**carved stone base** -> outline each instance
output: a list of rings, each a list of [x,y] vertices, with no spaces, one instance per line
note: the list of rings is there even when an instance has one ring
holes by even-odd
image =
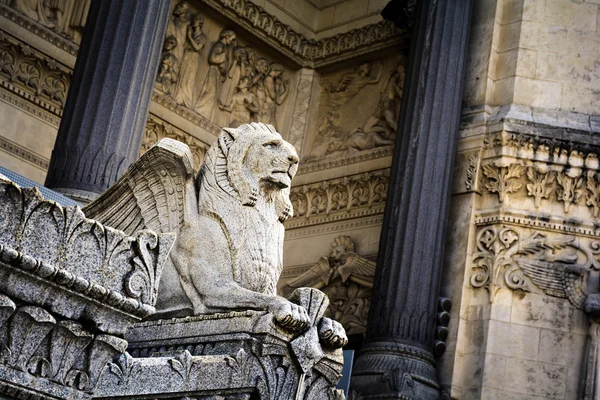
[[[300,335],[290,333],[275,325],[271,314],[255,311],[245,311],[140,323],[133,327],[127,336],[129,344],[128,354],[106,368],[95,397],[104,398],[117,398],[134,395],[138,398],[152,398],[159,393],[168,398],[186,396],[196,399],[214,399],[216,395],[225,395],[229,399],[344,399],[342,392],[334,389],[341,376],[343,358],[341,349],[331,351],[320,345],[316,325]]]
[[[394,399],[411,400],[439,398],[439,387],[437,383],[437,373],[435,367],[435,362],[430,353],[420,348],[399,343],[381,342],[371,342],[361,349],[361,355],[356,361],[352,377],[350,399]],[[356,392],[361,394],[352,395]]]

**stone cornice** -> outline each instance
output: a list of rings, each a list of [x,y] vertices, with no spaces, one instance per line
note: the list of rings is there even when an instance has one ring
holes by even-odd
[[[288,57],[301,66],[316,68],[335,63],[355,56],[373,52],[400,44],[403,40],[402,31],[395,27],[391,21],[384,21],[318,40],[310,39],[293,29],[265,11],[263,7],[259,6],[248,0],[199,0],[204,4],[210,7]]]
[[[300,66],[316,68],[331,64],[360,55],[370,53],[397,45],[403,42],[406,37],[405,32],[398,29],[390,21],[384,21],[372,24],[343,33],[317,40],[311,39],[293,29],[265,11],[263,7],[257,5],[248,0],[233,1],[229,0],[198,0],[243,28],[277,51],[282,53]],[[51,30],[28,18],[12,8],[0,3],[0,15],[12,21],[57,47],[75,56],[79,46],[68,38],[59,35]]]
[[[47,170],[49,166],[49,159],[43,157],[18,144],[13,142],[6,138],[0,136],[0,149],[6,152],[24,160],[30,163],[43,170]],[[2,94],[0,90],[0,99]]]

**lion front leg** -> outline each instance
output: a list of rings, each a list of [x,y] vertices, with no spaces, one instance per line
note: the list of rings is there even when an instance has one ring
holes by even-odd
[[[200,216],[197,224],[184,227],[180,232],[175,251],[176,256],[174,260],[180,275],[180,279],[183,287],[194,308],[194,314],[200,314],[250,310],[263,310],[273,314],[275,321],[284,328],[294,331],[302,331],[311,325],[306,309],[281,297],[257,292],[244,288],[235,281],[233,275],[233,262],[228,242],[219,223],[208,217]]]

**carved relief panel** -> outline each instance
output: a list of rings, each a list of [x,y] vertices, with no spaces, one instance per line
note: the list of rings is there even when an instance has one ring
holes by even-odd
[[[174,4],[167,31],[159,66],[155,87],[160,93],[173,99],[177,104],[191,110],[218,125],[236,127],[245,123],[258,121],[271,124],[281,131],[286,131],[290,122],[284,120],[288,96],[293,90],[293,72],[278,62],[264,56],[261,51],[249,44],[237,29],[226,26],[209,17],[192,2],[181,1]]]
[[[349,236],[339,236],[331,243],[329,255],[321,257],[319,261],[302,274],[286,282],[281,289],[284,295],[288,295],[300,287],[314,287],[324,292],[330,298],[330,303],[325,315],[340,322],[348,334],[361,334],[365,333],[372,292],[373,280],[375,272],[375,262],[356,253],[354,243]]]
[[[405,73],[405,60],[402,56],[371,61],[367,61],[334,73],[326,74],[322,77],[318,108],[313,129],[304,157],[307,162],[344,157],[376,148],[389,147],[394,144],[402,96]]]

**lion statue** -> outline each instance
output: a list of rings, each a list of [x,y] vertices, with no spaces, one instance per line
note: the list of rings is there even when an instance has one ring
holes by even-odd
[[[253,122],[236,128],[224,128],[215,143],[211,146],[195,179],[192,154],[186,144],[170,139],[162,139],[131,166],[119,181],[83,210],[86,216],[130,234],[145,228],[160,232],[174,232],[178,235],[161,278],[155,316],[166,318],[250,309],[272,312],[277,323],[291,331],[302,331],[308,327],[310,319],[304,308],[276,295],[276,287],[283,265],[284,221],[293,214],[289,195],[291,182],[298,169],[298,156],[293,146],[284,140],[272,126]],[[343,328],[335,321],[327,320],[322,323],[330,342],[337,347],[347,341]]]

